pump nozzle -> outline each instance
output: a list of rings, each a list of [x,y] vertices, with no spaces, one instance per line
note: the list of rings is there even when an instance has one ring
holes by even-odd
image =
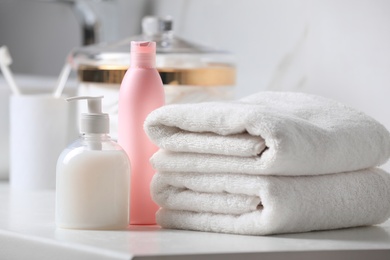
[[[82,133],[109,133],[109,118],[108,114],[102,113],[102,107],[101,103],[104,96],[91,97],[93,96],[77,96],[75,97],[71,97],[66,99],[66,101],[70,101],[87,100],[88,104],[88,113],[81,114],[80,131]]]
[[[84,100],[87,100],[88,102],[88,112],[92,114],[101,114],[102,112],[101,106],[101,102],[104,97],[105,96],[98,96],[94,97],[90,96],[78,96],[74,97],[71,97],[66,99],[66,101]]]

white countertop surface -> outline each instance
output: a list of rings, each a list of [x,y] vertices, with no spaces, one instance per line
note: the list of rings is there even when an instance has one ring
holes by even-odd
[[[0,259],[42,259],[139,259],[235,259],[242,257],[249,259],[343,259],[350,257],[354,259],[390,259],[390,220],[377,226],[353,228],[340,230],[269,236],[248,236],[161,229],[157,226],[130,226],[127,230],[117,231],[92,231],[56,229],[54,221],[54,207],[55,191],[11,192],[7,183],[3,182],[0,186]]]

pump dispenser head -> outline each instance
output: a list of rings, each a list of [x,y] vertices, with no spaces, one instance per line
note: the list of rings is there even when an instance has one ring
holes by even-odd
[[[101,104],[103,96],[91,97],[93,96],[81,96],[68,98],[65,100],[67,101],[87,100],[88,104],[88,113],[82,113],[81,115],[80,128],[80,132],[83,133],[105,134],[109,133],[109,117],[107,113],[102,113]]]

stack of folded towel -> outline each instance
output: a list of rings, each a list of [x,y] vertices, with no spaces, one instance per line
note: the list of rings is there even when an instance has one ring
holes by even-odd
[[[157,171],[151,185],[152,198],[161,207],[157,214],[157,223],[165,228],[185,229],[228,233],[258,235],[332,229],[378,224],[390,218],[390,174],[375,167],[387,161],[390,155],[390,134],[381,124],[364,114],[337,102],[320,97],[301,93],[275,92],[262,92],[236,101],[173,105],[165,106],[151,113],[145,121],[145,129],[151,140],[161,148],[150,160]]]

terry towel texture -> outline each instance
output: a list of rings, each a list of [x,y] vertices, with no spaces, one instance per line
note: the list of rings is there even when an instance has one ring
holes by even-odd
[[[381,223],[390,216],[390,175],[379,169],[372,168],[385,162],[390,157],[390,134],[382,125],[366,115],[339,103],[309,94],[278,92],[263,92],[237,101],[165,106],[151,113],[145,121],[145,129],[150,138],[161,148],[150,160],[158,172],[153,178],[151,192],[156,203],[162,207],[157,214],[157,221],[162,227],[242,234],[260,235],[351,227]]]
[[[162,227],[241,234],[260,235],[330,229],[376,224],[384,221],[390,217],[390,178],[389,174],[379,169],[370,169],[355,172],[303,177],[289,176],[255,176],[239,174],[159,173],[154,177],[152,184],[153,198],[157,204],[163,208],[157,214],[157,221]]]
[[[145,123],[147,134],[159,147],[170,152],[157,153],[152,160],[156,169],[167,171],[228,172],[255,174],[292,175],[304,175],[334,173],[374,167],[382,164],[390,157],[390,134],[381,124],[364,114],[337,102],[320,97],[301,93],[277,92],[262,92],[234,102],[216,102],[165,106],[151,113]]]

